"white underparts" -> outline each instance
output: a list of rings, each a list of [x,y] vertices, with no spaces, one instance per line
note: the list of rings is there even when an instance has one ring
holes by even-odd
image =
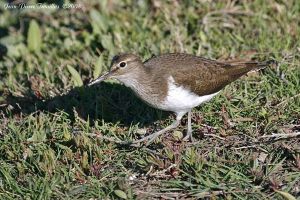
[[[188,89],[184,88],[183,86],[179,86],[175,84],[174,78],[171,75],[168,80],[168,93],[166,98],[163,104],[166,110],[172,111],[178,113],[185,113],[189,111],[193,108],[211,99],[216,95],[218,94],[218,92],[208,95],[203,96],[199,96]]]

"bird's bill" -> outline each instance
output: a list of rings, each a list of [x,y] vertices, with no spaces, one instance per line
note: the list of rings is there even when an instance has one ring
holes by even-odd
[[[88,86],[95,85],[93,84],[99,83],[107,79],[108,77],[109,79],[110,73],[111,72],[108,72],[106,73],[94,80],[88,84]]]

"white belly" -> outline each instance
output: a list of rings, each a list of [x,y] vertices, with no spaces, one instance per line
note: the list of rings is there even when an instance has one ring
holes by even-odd
[[[188,111],[197,106],[207,101],[208,101],[216,95],[219,93],[217,92],[209,95],[201,96],[200,96],[181,86],[177,86],[172,76],[170,76],[168,82],[168,93],[166,98],[162,106],[164,110],[174,111],[175,112]]]

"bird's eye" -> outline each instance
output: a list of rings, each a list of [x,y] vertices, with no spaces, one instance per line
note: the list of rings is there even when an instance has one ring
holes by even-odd
[[[126,62],[122,62],[118,65],[123,68],[124,67],[127,65]]]

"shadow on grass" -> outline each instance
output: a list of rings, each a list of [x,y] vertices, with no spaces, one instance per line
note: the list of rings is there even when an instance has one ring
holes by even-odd
[[[32,95],[28,95],[24,97],[17,97],[10,94],[6,97],[4,102],[7,106],[0,108],[5,113],[8,115],[29,114],[39,111],[47,111],[51,113],[54,113],[61,110],[67,113],[72,121],[74,121],[75,111],[77,112],[79,117],[86,120],[89,119],[92,124],[96,120],[103,120],[106,122],[110,122],[114,123],[119,122],[126,126],[129,126],[134,123],[139,123],[143,125],[147,125],[152,123],[157,120],[166,118],[166,113],[152,108],[147,105],[135,96],[132,91],[124,86],[117,84],[102,82],[101,84],[90,87],[80,87],[72,89],[71,91],[64,95],[58,96],[48,100],[42,100]],[[14,108],[9,111],[8,107]]]

